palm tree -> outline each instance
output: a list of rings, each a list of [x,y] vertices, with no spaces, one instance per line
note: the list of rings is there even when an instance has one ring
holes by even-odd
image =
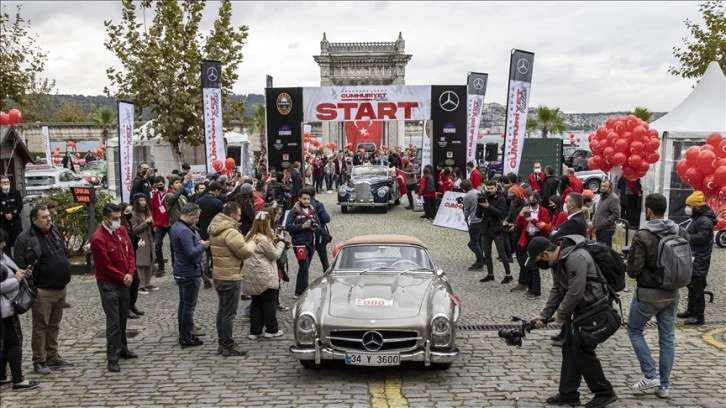
[[[265,106],[264,104],[257,104],[252,107],[252,117],[246,117],[245,120],[246,124],[250,126],[250,131],[252,134],[259,133],[260,147],[262,157],[266,156],[266,140],[265,121],[266,117]]]
[[[640,107],[636,107],[634,111],[632,112],[626,112],[626,116],[632,114],[638,118],[646,122],[650,122],[652,119],[653,114],[646,108]]]
[[[527,134],[531,136],[537,129],[538,127],[538,123],[536,119],[532,118],[528,118],[526,124],[526,130]]]
[[[94,104],[91,109],[90,119],[98,126],[102,128],[102,137],[101,144],[106,145],[109,135],[109,128],[116,124],[116,114],[110,109],[105,107],[100,109],[99,110]]]
[[[568,126],[563,117],[561,116],[559,108],[549,108],[545,106],[538,106],[535,111],[536,115],[537,128],[541,130],[542,134],[542,138],[547,138],[548,134],[552,133],[555,134],[561,134],[566,130]]]

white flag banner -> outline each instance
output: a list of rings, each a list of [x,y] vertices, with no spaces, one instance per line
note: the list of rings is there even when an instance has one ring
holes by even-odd
[[[203,111],[205,138],[206,168],[208,173],[216,172],[212,164],[217,160],[224,161],[226,156],[225,151],[222,112],[221,77],[221,63],[214,61],[208,61],[206,60],[202,62],[202,79]]]
[[[479,134],[479,129],[481,122],[481,115],[483,108],[484,100],[488,77],[487,73],[469,73],[467,80],[467,162],[471,161],[476,164],[476,146]]]
[[[528,110],[528,105],[530,97],[533,62],[534,54],[526,51],[513,50],[510,65],[510,76],[507,103],[507,116],[505,126],[505,145],[503,169],[503,174],[513,173],[519,174]]]
[[[431,112],[431,86],[367,86],[307,87],[303,88],[304,122],[347,121],[414,120],[426,120],[430,118]]]
[[[134,122],[134,106],[131,102],[118,101],[118,125],[119,141],[118,145],[119,151],[119,181],[121,188],[121,200],[124,202],[130,202],[130,194],[134,177],[133,164],[133,144]]]
[[[428,121],[424,120],[423,122],[422,135],[422,149],[420,175],[422,178],[423,174],[423,168],[427,165],[432,165],[432,146],[431,139],[427,132]],[[438,177],[435,174],[434,177]]]
[[[457,203],[457,198],[464,197],[464,193],[448,191],[444,194],[434,220],[433,225],[438,226],[455,229],[463,231],[468,231],[468,227],[463,210],[463,204]]]
[[[49,134],[49,130],[48,126],[43,126],[42,129],[43,138],[45,151],[46,155],[46,161],[48,165],[52,165],[52,159],[51,146]]]

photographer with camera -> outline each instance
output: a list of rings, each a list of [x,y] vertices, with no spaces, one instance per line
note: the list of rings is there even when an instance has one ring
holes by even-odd
[[[291,210],[285,221],[285,230],[289,232],[291,236],[291,242],[294,248],[299,267],[296,280],[295,292],[293,298],[297,298],[308,288],[309,274],[309,267],[315,251],[315,239],[316,235],[315,231],[319,228],[320,224],[314,208],[311,204],[312,195],[309,189],[301,189],[299,193],[299,200],[295,204]]]
[[[600,362],[595,353],[597,344],[584,344],[576,339],[572,327],[572,318],[587,307],[600,301],[610,301],[605,285],[600,284],[601,278],[593,258],[581,245],[585,242],[585,238],[578,235],[569,235],[561,238],[556,244],[543,237],[533,237],[527,248],[527,266],[542,269],[552,268],[554,284],[546,305],[540,314],[532,319],[538,328],[544,328],[544,322],[553,316],[555,322],[564,326],[566,335],[562,350],[562,361],[558,393],[546,400],[547,404],[578,406],[580,402],[578,389],[583,377],[595,397],[585,405],[590,408],[604,407],[616,401],[617,397],[610,382],[606,379]]]
[[[470,180],[462,180],[461,187],[465,194],[463,197],[457,198],[457,202],[463,206],[464,215],[468,225],[469,241],[467,245],[475,256],[475,262],[467,269],[471,271],[480,270],[484,267],[483,251],[481,244],[481,233],[480,229],[481,217],[477,215],[478,204],[478,200],[481,194],[478,190],[473,188]]]
[[[497,182],[490,180],[485,183],[485,196],[479,198],[476,213],[482,220],[480,224],[487,275],[479,281],[482,282],[494,281],[492,254],[492,242],[494,242],[506,274],[501,283],[504,284],[511,282],[512,278],[508,259],[505,252],[503,228],[503,220],[506,214],[506,199],[497,192]]]

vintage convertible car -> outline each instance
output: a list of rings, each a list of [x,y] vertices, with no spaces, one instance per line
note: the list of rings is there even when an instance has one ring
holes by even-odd
[[[459,299],[455,296],[444,272],[434,266],[423,243],[416,238],[398,235],[370,235],[356,237],[338,246],[332,266],[324,275],[313,282],[297,301],[292,311],[295,343],[290,348],[290,353],[306,368],[317,368],[326,360],[342,360],[348,365],[379,366],[396,366],[404,362],[420,362],[435,368],[448,369],[458,357],[459,351],[456,345],[456,326],[461,310]]]
[[[342,213],[347,213],[349,207],[359,206],[370,207],[378,207],[381,212],[387,212],[389,205],[400,205],[401,194],[395,176],[395,172],[392,176],[390,170],[387,166],[377,165],[357,165],[352,168],[351,179],[347,184],[341,186],[338,192],[338,205],[340,205]]]

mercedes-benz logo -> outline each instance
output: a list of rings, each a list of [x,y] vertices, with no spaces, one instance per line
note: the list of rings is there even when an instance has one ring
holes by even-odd
[[[369,351],[378,351],[382,348],[383,344],[383,338],[382,334],[376,331],[368,331],[363,335],[362,342],[365,349]]]
[[[481,90],[484,86],[484,82],[482,78],[475,78],[473,82],[473,87],[477,90]]]
[[[529,63],[526,59],[522,58],[517,61],[516,68],[519,73],[523,75],[526,74],[529,70]]]
[[[217,70],[215,67],[209,67],[207,70],[207,79],[212,82],[216,82],[219,77]]]
[[[457,109],[459,105],[459,98],[457,94],[453,91],[448,90],[442,93],[439,98],[439,103],[441,108],[445,111],[449,112],[453,111]]]

